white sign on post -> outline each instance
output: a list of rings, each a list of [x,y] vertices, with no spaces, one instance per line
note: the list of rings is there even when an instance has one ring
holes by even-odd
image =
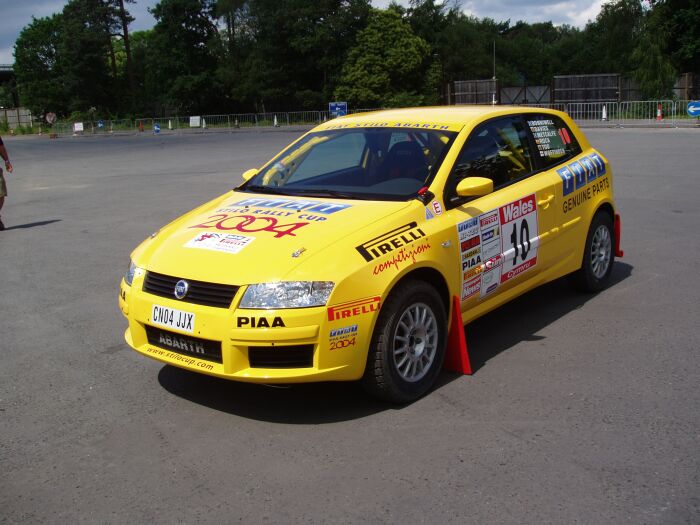
[[[82,122],[75,122],[73,126],[74,130],[73,128],[74,133],[81,132],[83,132],[84,131],[84,127]]]
[[[189,126],[192,128],[196,128],[201,127],[201,117],[199,116],[192,116],[190,117]]]

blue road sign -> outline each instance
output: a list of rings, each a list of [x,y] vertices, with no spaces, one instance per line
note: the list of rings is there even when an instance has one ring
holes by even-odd
[[[155,123],[153,127],[154,133],[155,134],[161,133],[160,132],[161,128],[159,124]]]
[[[690,101],[687,106],[687,112],[689,116],[694,117],[700,117],[700,101]]]
[[[97,127],[100,128],[104,128],[104,122],[103,120],[99,120],[97,123]]]
[[[329,112],[332,117],[338,117],[347,115],[347,102],[329,102]]]

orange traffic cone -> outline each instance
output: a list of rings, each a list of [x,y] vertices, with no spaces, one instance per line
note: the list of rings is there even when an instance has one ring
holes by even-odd
[[[663,105],[659,102],[657,106],[657,113],[656,120],[659,121],[663,120],[662,106]]]
[[[465,375],[472,375],[473,373],[470,360],[461,314],[460,302],[458,296],[453,296],[453,306],[452,321],[450,325],[449,330],[446,353],[443,369]]]

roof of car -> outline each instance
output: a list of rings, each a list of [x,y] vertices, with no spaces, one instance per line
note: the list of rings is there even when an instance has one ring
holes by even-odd
[[[331,120],[321,125],[318,129],[331,129],[369,125],[393,127],[404,127],[434,129],[442,129],[454,131],[460,130],[463,126],[489,118],[516,112],[521,113],[554,113],[553,110],[537,107],[477,105],[466,105],[462,106],[445,106],[423,107],[394,109],[357,113]]]

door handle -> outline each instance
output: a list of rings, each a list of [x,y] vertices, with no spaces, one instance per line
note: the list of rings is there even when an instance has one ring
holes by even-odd
[[[545,209],[549,207],[550,203],[554,200],[554,194],[550,195],[544,199],[537,201],[537,205]]]

